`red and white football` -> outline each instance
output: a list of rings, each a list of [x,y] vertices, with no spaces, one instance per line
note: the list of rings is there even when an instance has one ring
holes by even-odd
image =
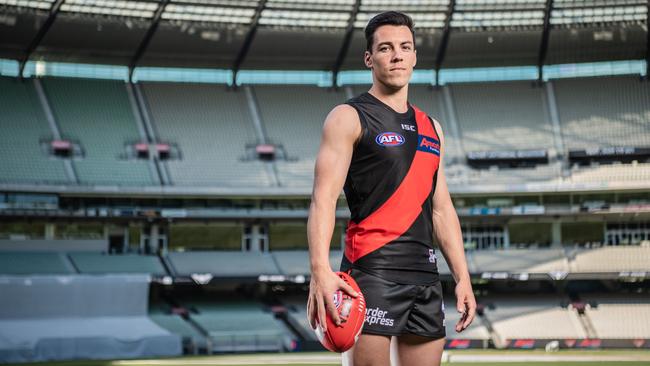
[[[334,294],[334,304],[341,320],[340,326],[336,325],[328,312],[326,317],[327,327],[327,331],[323,332],[321,326],[317,323],[315,331],[320,342],[327,349],[333,352],[344,352],[350,349],[354,345],[360,334],[365,320],[366,306],[365,300],[356,281],[346,273],[342,272],[335,273],[355,290],[360,295],[356,298],[350,296],[342,290],[337,290]]]

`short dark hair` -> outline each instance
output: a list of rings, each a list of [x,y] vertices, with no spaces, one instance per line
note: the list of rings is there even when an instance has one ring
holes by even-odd
[[[400,12],[394,11],[387,11],[376,15],[370,20],[365,28],[365,36],[367,43],[367,51],[372,52],[372,47],[374,39],[374,34],[377,28],[384,25],[407,26],[411,32],[413,37],[413,41],[415,41],[414,23],[410,16]]]

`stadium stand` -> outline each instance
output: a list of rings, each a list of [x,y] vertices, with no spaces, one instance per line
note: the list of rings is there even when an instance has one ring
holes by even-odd
[[[274,179],[267,172],[262,162],[255,160],[255,156],[247,156],[246,144],[254,144],[258,142],[244,92],[227,91],[223,85],[168,83],[152,83],[143,83],[142,88],[146,97],[158,140],[170,143],[176,143],[181,151],[181,159],[164,162],[170,171],[172,183],[176,185],[195,186],[251,187],[271,187]]]
[[[411,103],[440,123],[443,131],[444,139],[444,158],[447,165],[453,162],[457,163],[460,160],[464,159],[464,157],[459,149],[459,137],[455,135],[453,130],[450,125],[450,121],[444,105],[444,97],[441,89],[433,89],[423,85],[409,85],[410,103]],[[354,89],[361,93],[359,88]]]
[[[468,252],[468,263],[470,267],[470,272],[474,273],[491,272],[512,272],[545,273],[559,271],[565,272],[568,271],[568,262],[563,249],[511,249],[509,250],[484,250]]]
[[[552,128],[547,115],[543,94],[543,89],[534,87],[528,82],[495,82],[493,83],[469,83],[454,84],[450,86],[454,101],[458,121],[465,151],[491,151],[525,149],[551,149],[554,145]]]
[[[0,278],[0,339],[0,362],[30,362],[66,359],[112,359],[130,357],[176,356],[182,353],[180,338],[159,327],[147,317],[149,277],[140,275],[123,275],[91,276],[76,275],[53,277],[49,276],[5,277]]]
[[[302,275],[306,275],[310,274],[310,270],[309,253],[306,251],[275,251],[271,252],[276,263],[281,273],[289,276]],[[342,251],[335,250],[331,250],[330,255],[330,263],[333,270],[338,271],[340,264],[342,253]]]
[[[274,251],[272,254],[282,274],[290,276],[310,274],[309,255],[308,251]]]
[[[569,257],[574,259],[570,264],[571,272],[582,273],[616,272],[639,271],[644,272],[650,270],[650,247],[638,246],[610,246],[601,248],[589,249],[578,249],[571,253]]]
[[[446,338],[451,339],[465,339],[490,340],[490,334],[487,328],[483,323],[481,318],[477,316],[469,327],[465,329],[462,333],[457,333],[455,329],[456,324],[460,320],[461,314],[456,311],[456,304],[448,301],[445,304],[445,315],[444,322],[446,333]]]
[[[200,252],[170,252],[167,257],[170,264],[176,274],[188,276],[194,274],[211,274],[216,277],[257,277],[262,274],[269,275],[275,275],[280,274],[278,269],[273,260],[272,256],[268,253],[254,252],[228,251],[212,251]]]
[[[465,165],[456,165],[446,168],[445,172],[447,180],[449,184],[464,184],[468,185],[481,183],[486,184],[524,184],[538,182],[544,182],[556,180],[561,176],[561,162],[556,162],[548,165],[539,165],[535,167],[505,168],[497,168],[496,166],[489,169],[482,169],[480,170],[472,169]]]
[[[165,269],[157,256],[151,256],[130,254],[114,255],[108,255],[100,253],[70,253],[69,258],[80,273],[91,274],[114,273],[143,273],[155,275],[167,275]]]
[[[0,77],[0,110],[2,110],[2,128],[0,128],[0,153],[2,160],[0,167],[0,182],[9,183],[69,183],[61,160],[54,158],[49,158],[47,152],[40,145],[41,139],[50,140],[54,137],[47,124],[43,109],[39,102],[37,94],[31,81],[22,82],[13,78]]]
[[[0,239],[0,252],[6,251],[23,252],[103,252],[108,246],[107,240],[101,239],[22,239],[18,240],[6,239]]]
[[[650,164],[646,163],[634,163],[632,164],[615,164],[584,167],[574,166],[571,170],[571,176],[567,179],[573,183],[600,183],[604,182],[613,183],[641,183],[650,181]]]
[[[58,275],[65,274],[72,274],[77,272],[64,253],[58,252],[22,252],[0,251],[0,274],[7,275],[21,275],[44,274]]]
[[[650,146],[650,85],[640,82],[637,76],[619,76],[617,77],[602,77],[553,80],[564,143],[567,149],[592,148],[597,148],[609,146]]]
[[[343,254],[343,251],[339,250],[336,250],[331,248],[330,251],[329,258],[331,266],[333,269],[337,270],[340,268]]]
[[[207,301],[193,300],[185,304],[198,312],[190,315],[195,322],[209,333],[213,352],[251,351],[281,351],[289,348],[291,340],[289,332],[279,320],[275,319],[272,313],[264,312],[259,305],[250,301],[232,301],[216,300]]]
[[[173,334],[179,335],[183,339],[183,343],[188,346],[192,353],[196,353],[200,349],[206,349],[209,343],[206,338],[197,327],[190,322],[179,315],[173,313],[169,307],[163,304],[150,304],[148,316],[158,325]]]
[[[496,334],[502,342],[512,339],[578,339],[587,338],[585,331],[578,317],[578,313],[572,309],[560,307],[562,299],[545,296],[538,296],[531,295],[524,297],[483,298],[483,302],[494,305],[486,307],[485,314],[491,323]]]
[[[438,271],[439,274],[446,275],[450,275],[451,273],[450,269],[443,255],[440,251],[441,250],[436,250],[436,263]]]
[[[595,304],[586,307],[586,314],[589,318],[599,338],[606,339],[623,339],[650,338],[650,297],[641,295],[631,294],[624,296],[617,294],[589,294],[582,297],[589,304]]]
[[[346,100],[345,94],[314,86],[251,86],[259,109],[263,131],[273,143],[280,144],[288,160],[280,159],[272,163],[258,161],[252,148],[260,139],[255,130],[246,93],[227,91],[223,86],[183,83],[147,82],[142,85],[158,140],[174,144],[180,151],[180,159],[161,162],[170,170],[172,184],[180,186],[271,187],[277,183],[288,189],[312,186],[314,161],[323,120],[332,107]],[[462,137],[458,139],[449,119],[443,90],[419,85],[412,85],[411,102],[438,119],[445,129],[447,160],[447,177],[451,185],[471,185],[479,182],[497,184],[523,184],[539,182],[593,183],[606,182],[642,183],[650,179],[650,170],[645,163],[575,167],[563,174],[561,160],[531,168],[473,169],[462,163],[460,140],[466,151],[477,151],[540,148],[548,150],[553,158],[554,143],[543,89],[531,87],[528,82],[453,83],[447,86]],[[125,161],[126,144],[140,140],[124,84],[115,81],[46,77],[42,82],[56,119],[65,138],[80,141],[85,157],[72,160],[81,184],[157,185],[157,177],[151,177],[146,161]],[[632,77],[606,77],[554,80],[563,139],[567,149],[610,146],[650,146],[648,88]],[[11,117],[21,121],[22,131],[14,134],[7,128],[0,137],[10,159],[0,169],[9,169],[1,178],[8,182],[59,183],[67,181],[63,163],[55,158],[48,158],[38,145],[40,140],[51,138],[34,86],[2,77],[4,102],[11,103]],[[603,84],[627,96],[622,99],[608,99],[594,86]],[[588,139],[581,135],[589,126],[603,132]],[[367,91],[367,86],[356,86],[351,89],[354,95]],[[602,99],[603,103],[586,103]]]
[[[305,186],[311,186],[313,178],[313,171],[316,154],[320,143],[320,137],[324,120],[332,108],[346,99],[343,93],[313,86],[288,86],[278,85],[274,86],[254,86],[254,91],[259,107],[262,121],[265,126],[269,140],[274,143],[282,145],[290,159],[298,159],[294,161],[276,161],[281,185],[286,187]]]
[[[120,81],[112,81],[87,79],[43,78],[43,85],[51,105],[53,113],[60,127],[62,137],[80,141],[84,152],[83,158],[72,160],[81,184],[109,185],[153,185],[155,181],[151,176],[146,162],[125,159],[126,145],[140,140],[136,123],[124,83]]]
[[[308,320],[306,303],[307,299],[307,295],[295,296],[286,295],[281,298],[282,302],[288,309],[287,316],[287,320],[303,339],[311,341],[317,341],[317,335],[311,327]]]

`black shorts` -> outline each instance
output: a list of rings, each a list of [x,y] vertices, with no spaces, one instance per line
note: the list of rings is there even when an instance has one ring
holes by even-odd
[[[407,334],[413,334],[437,339],[445,337],[444,314],[444,306],[440,281],[430,285],[420,285],[398,284],[364,272],[355,268],[350,271],[350,275],[354,278],[365,298],[367,310],[362,333],[395,336]]]

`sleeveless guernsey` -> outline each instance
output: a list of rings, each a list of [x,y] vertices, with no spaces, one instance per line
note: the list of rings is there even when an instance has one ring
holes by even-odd
[[[355,147],[343,190],[352,214],[346,231],[345,250],[341,265],[342,272],[354,268],[394,282],[408,284],[431,284],[439,280],[433,243],[432,200],[435,191],[437,174],[440,157],[440,141],[431,118],[410,103],[406,113],[398,113],[368,92],[345,102],[357,110],[361,122],[362,134]]]

